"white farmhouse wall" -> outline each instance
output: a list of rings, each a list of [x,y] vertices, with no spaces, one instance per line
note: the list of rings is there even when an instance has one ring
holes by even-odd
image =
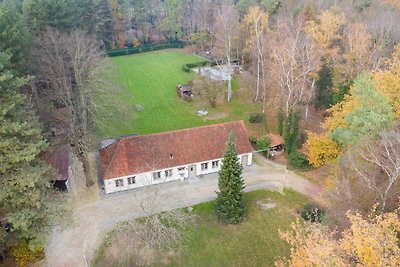
[[[242,157],[246,155],[247,155],[247,166],[253,165],[252,164],[252,153],[246,153],[248,154],[243,154],[239,155],[240,162],[242,162]]]
[[[163,169],[155,171],[137,174],[130,175],[116,178],[104,180],[104,189],[106,194],[122,191],[128,190],[141,187],[172,181],[183,180],[189,177],[189,166],[196,165],[196,176],[203,175],[217,172],[220,170],[222,163],[222,158],[207,161],[170,168]],[[248,153],[246,154],[238,155],[239,162],[242,162],[242,156],[247,154],[248,158],[247,166],[252,164],[252,153]],[[153,179],[153,173],[161,171],[161,175],[160,179]],[[130,185],[128,183],[128,177],[135,177],[135,183]],[[115,180],[123,179],[123,186],[116,186]],[[212,168],[212,162],[218,160],[219,164],[218,168]],[[205,170],[201,170],[201,163],[208,163],[208,168]],[[165,177],[165,171],[172,169],[172,176]],[[180,168],[184,168],[184,170],[179,171]]]

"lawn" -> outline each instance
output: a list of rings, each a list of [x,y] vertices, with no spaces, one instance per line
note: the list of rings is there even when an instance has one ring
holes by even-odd
[[[209,109],[210,114],[209,118],[197,117],[196,112],[200,107],[193,102],[189,103],[179,98],[176,94],[176,85],[186,83],[194,78],[194,73],[187,73],[182,70],[182,64],[187,63],[201,61],[202,59],[193,55],[187,55],[181,50],[177,49],[175,50],[166,50],[111,58],[111,61],[116,65],[117,71],[115,82],[121,85],[123,89],[121,94],[127,101],[129,105],[134,106],[138,104],[143,106],[143,110],[139,112],[134,112],[126,118],[106,122],[110,127],[106,129],[100,130],[97,133],[99,137],[107,137],[132,133],[147,134],[204,125],[209,124],[243,119],[247,120],[249,112],[260,111],[260,105],[244,103],[238,96],[232,102],[223,104],[212,110]],[[240,87],[240,78],[236,77],[233,82],[234,91],[237,95]],[[226,114],[223,117],[215,116],[215,119],[211,119],[213,114]],[[123,122],[131,122],[129,127]]]
[[[295,221],[295,214],[297,214],[307,199],[298,193],[291,190],[285,190],[283,194],[262,190],[245,194],[246,202],[248,209],[248,214],[246,220],[242,224],[225,226],[218,223],[215,215],[213,211],[213,202],[204,203],[194,207],[195,213],[199,215],[198,223],[191,229],[190,237],[185,241],[186,245],[180,256],[172,260],[169,266],[273,266],[275,261],[280,257],[288,256],[290,251],[289,245],[278,236],[278,229],[287,229],[291,222]],[[266,203],[273,202],[277,204],[275,208],[264,210],[257,204],[257,200]]]
[[[273,266],[275,261],[282,257],[288,256],[290,251],[289,245],[283,240],[279,238],[278,229],[286,230],[298,215],[301,209],[307,201],[306,197],[292,190],[285,190],[283,194],[265,190],[259,190],[245,194],[247,212],[245,221],[238,225],[223,225],[218,222],[213,210],[214,201],[200,204],[193,207],[193,211],[196,216],[196,221],[188,227],[181,250],[166,251],[160,262],[152,265],[156,266]],[[91,266],[104,266],[117,263],[122,260],[123,256],[111,256],[116,248],[108,248],[115,231],[111,231],[104,240]],[[276,207],[268,209],[262,208],[260,204],[276,203]],[[103,264],[107,258],[107,265]]]

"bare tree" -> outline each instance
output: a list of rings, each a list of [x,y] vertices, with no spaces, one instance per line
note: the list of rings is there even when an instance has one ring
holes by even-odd
[[[284,98],[286,115],[292,109],[298,105],[302,104],[306,104],[306,116],[308,116],[308,106],[313,97],[314,93],[315,74],[319,66],[319,51],[310,38],[304,33],[304,23],[301,18],[296,21],[280,20],[277,27],[278,27],[272,49],[273,67],[278,76],[277,81],[278,85],[281,89],[281,94]]]
[[[201,102],[205,102],[209,103],[212,108],[215,108],[220,99],[223,98],[223,87],[221,83],[222,82],[214,81],[206,77],[200,75],[196,77],[196,78],[193,82],[193,92],[195,96],[199,98]]]
[[[216,11],[216,20],[212,34],[215,38],[217,42],[217,46],[221,46],[220,49],[226,60],[227,70],[229,72],[228,83],[228,88],[227,101],[231,101],[232,97],[232,79],[231,75],[232,71],[232,56],[234,51],[234,47],[235,37],[238,32],[238,13],[235,8],[235,7],[231,1],[225,1]]]
[[[115,105],[110,102],[116,97],[110,97],[115,91],[116,87],[110,84],[111,80],[108,74],[112,69],[107,59],[101,52],[96,41],[91,37],[81,31],[75,31],[69,34],[60,32],[49,28],[40,37],[39,44],[36,50],[37,61],[36,70],[37,79],[44,89],[44,93],[48,95],[58,106],[66,110],[64,118],[68,126],[67,138],[74,153],[82,163],[86,179],[86,185],[91,186],[93,182],[89,166],[88,154],[91,141],[90,129],[92,125],[104,126],[102,124],[105,120],[99,118],[108,114],[118,106],[122,109],[124,105]]]
[[[345,214],[348,210],[360,212],[364,215],[368,215],[370,212],[375,210],[377,204],[379,204],[379,212],[382,213],[391,211],[397,207],[400,194],[400,129],[395,130],[389,130],[383,131],[377,140],[369,140],[350,149],[337,164],[332,166],[334,171],[329,179],[325,188],[326,191],[323,198],[326,202],[326,206],[330,208],[330,213],[333,214],[341,228],[348,226],[348,221]]]
[[[376,193],[380,200],[380,208],[381,214],[385,211],[390,194],[395,193],[397,198],[400,196],[399,192],[393,192],[393,188],[400,182],[400,132],[395,130],[382,132],[379,138],[376,142],[366,144],[365,146],[353,153],[348,153],[348,158],[353,168],[359,177],[365,184],[368,188]]]

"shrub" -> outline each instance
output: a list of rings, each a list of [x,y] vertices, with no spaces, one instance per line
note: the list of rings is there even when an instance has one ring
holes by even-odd
[[[293,150],[288,156],[288,160],[291,166],[299,168],[304,167],[308,165],[308,161],[305,155],[297,150]]]
[[[257,138],[252,136],[250,136],[249,139],[250,143],[254,145],[257,143]]]
[[[210,62],[208,61],[202,61],[198,62],[185,64],[190,68],[193,68],[201,66],[205,66]]]
[[[261,150],[266,151],[270,146],[271,142],[268,136],[266,135],[265,135],[261,137],[257,140],[256,144],[256,148],[257,150]]]
[[[186,72],[190,72],[190,67],[189,69],[188,65],[184,64],[183,66],[182,64],[182,70]]]
[[[205,66],[211,62],[209,61],[199,61],[201,62],[190,63],[182,65],[182,70],[186,72],[189,72],[191,68],[199,67],[201,66]]]
[[[264,121],[265,117],[266,116],[262,113],[254,113],[250,114],[249,118],[249,122],[252,123],[259,123]]]
[[[313,203],[307,203],[303,208],[300,214],[303,219],[307,221],[316,222],[321,222],[324,216],[324,211],[315,204]]]
[[[23,243],[17,246],[16,246],[11,249],[11,254],[15,259],[18,265],[21,266],[25,266],[32,263],[44,258],[44,251],[43,247],[39,247],[34,250],[34,251],[30,250],[27,243]]]

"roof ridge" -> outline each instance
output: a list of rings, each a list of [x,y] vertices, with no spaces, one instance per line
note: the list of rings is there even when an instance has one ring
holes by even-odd
[[[156,133],[152,133],[143,135],[133,136],[123,137],[118,140],[127,140],[133,138],[148,136],[162,135],[163,134],[169,133],[186,131],[194,129],[205,128],[213,127],[226,124],[241,123],[242,123],[244,127],[244,123],[243,120],[239,120],[235,121],[232,121],[219,123],[206,125],[193,127],[189,128],[180,129],[167,131]]]

